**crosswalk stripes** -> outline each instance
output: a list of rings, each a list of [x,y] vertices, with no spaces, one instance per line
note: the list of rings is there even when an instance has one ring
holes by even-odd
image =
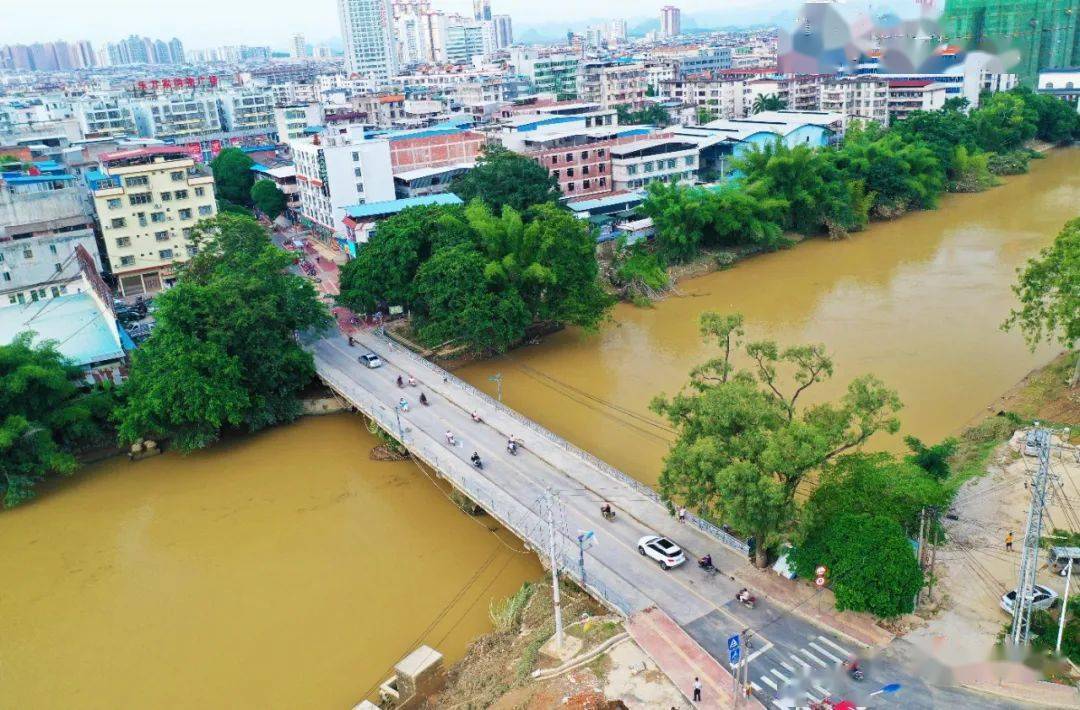
[[[757,668],[762,674],[757,679],[762,685],[751,680],[750,684],[755,692],[761,692],[764,685],[778,693],[798,675],[808,676],[812,671],[818,672],[822,669],[830,669],[852,656],[851,652],[824,636],[818,636],[812,640],[808,640],[805,646],[783,654],[775,654],[771,657],[766,657],[766,661],[770,660],[773,667]],[[806,704],[792,705],[790,700],[783,702],[774,695],[771,700],[771,705],[784,710],[790,710],[794,707],[804,708],[813,703],[832,696],[832,691],[816,682],[810,682],[810,689],[801,692],[801,696],[806,699],[797,702]]]
[[[810,642],[809,645],[810,647],[820,654],[830,659],[836,663],[840,663],[844,660],[842,658],[838,657],[826,650],[821,646],[814,642]]]

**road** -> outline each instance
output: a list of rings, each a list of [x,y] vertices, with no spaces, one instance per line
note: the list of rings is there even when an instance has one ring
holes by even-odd
[[[867,678],[857,684],[838,668],[839,662],[862,650],[851,641],[814,625],[792,610],[762,599],[750,610],[734,601],[738,585],[729,575],[706,575],[693,561],[708,551],[722,571],[748,564],[746,558],[689,525],[679,523],[665,508],[536,433],[524,430],[520,422],[457,383],[438,368],[368,333],[357,334],[360,345],[351,348],[344,336],[334,333],[307,342],[321,376],[352,402],[377,415],[387,430],[398,431],[412,451],[438,468],[503,523],[531,541],[541,555],[548,530],[544,522],[549,494],[556,501],[552,508],[561,563],[578,574],[578,533],[594,530],[597,543],[585,552],[584,566],[588,582],[628,614],[655,603],[716,658],[727,660],[726,638],[742,630],[750,630],[749,677],[757,697],[771,707],[805,706],[810,698],[842,697],[866,707],[957,708],[1014,707],[960,690],[926,683],[927,666],[905,642],[896,642],[877,658],[862,661]],[[689,562],[668,572],[638,553],[637,540],[652,532],[665,535],[684,548]],[[373,371],[358,365],[357,357],[364,347],[375,351],[384,361],[384,366]],[[511,434],[526,440],[518,456],[508,454],[504,445]],[[618,512],[615,522],[604,521],[598,511],[605,500]],[[902,689],[893,695],[869,695],[888,683],[901,683]],[[419,386],[398,388],[396,378],[415,378]],[[469,457],[475,450],[484,462],[482,470],[470,465]],[[409,410],[402,413],[395,404],[404,396]],[[420,406],[419,393],[424,392],[431,406]],[[449,446],[444,433],[453,432],[456,444]],[[473,410],[482,415],[482,424],[471,421]],[[813,595],[798,604],[818,603]]]

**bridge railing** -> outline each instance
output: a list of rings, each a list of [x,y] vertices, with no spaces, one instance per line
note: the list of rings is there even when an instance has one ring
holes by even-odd
[[[653,488],[637,480],[577,446],[480,390],[406,347],[392,344],[396,356],[399,352],[419,365],[435,369],[442,374],[444,381],[454,385],[480,399],[488,406],[494,408],[572,455],[582,459],[608,476],[629,487],[642,496],[664,507],[669,506]],[[749,555],[749,545],[716,525],[688,511],[686,518],[687,523],[743,555]],[[377,335],[391,342],[386,335],[376,330]]]
[[[320,369],[320,377],[341,396],[359,408],[385,431],[404,445],[418,459],[450,482],[503,526],[523,541],[545,562],[548,558],[548,530],[546,521],[539,510],[534,510],[513,498],[496,486],[482,486],[461,475],[455,470],[465,464],[441,452],[433,451],[423,443],[412,437],[396,415],[391,415],[384,405],[370,401],[359,401],[350,395],[345,380],[336,376],[330,367]],[[613,584],[604,581],[605,572],[586,573],[588,580],[584,584],[578,565],[565,559],[568,555],[560,553],[560,572],[572,579],[592,596],[613,610],[627,616],[642,605],[633,603],[616,591]],[[562,546],[576,547],[577,541],[556,529],[556,535]]]

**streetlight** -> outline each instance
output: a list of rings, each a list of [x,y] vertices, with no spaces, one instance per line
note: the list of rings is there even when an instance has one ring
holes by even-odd
[[[500,372],[488,377],[489,381],[497,382],[497,397],[499,402],[502,403],[502,386],[503,376]]]

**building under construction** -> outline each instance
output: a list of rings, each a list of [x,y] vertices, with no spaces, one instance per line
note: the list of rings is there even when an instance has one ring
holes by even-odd
[[[1038,72],[1042,68],[1075,66],[1080,64],[1080,0],[947,0],[940,22],[943,38],[947,43],[960,46],[967,51],[982,51],[1002,55],[1012,50],[1019,51],[1019,62],[1013,69],[1022,83],[1034,87]]]

